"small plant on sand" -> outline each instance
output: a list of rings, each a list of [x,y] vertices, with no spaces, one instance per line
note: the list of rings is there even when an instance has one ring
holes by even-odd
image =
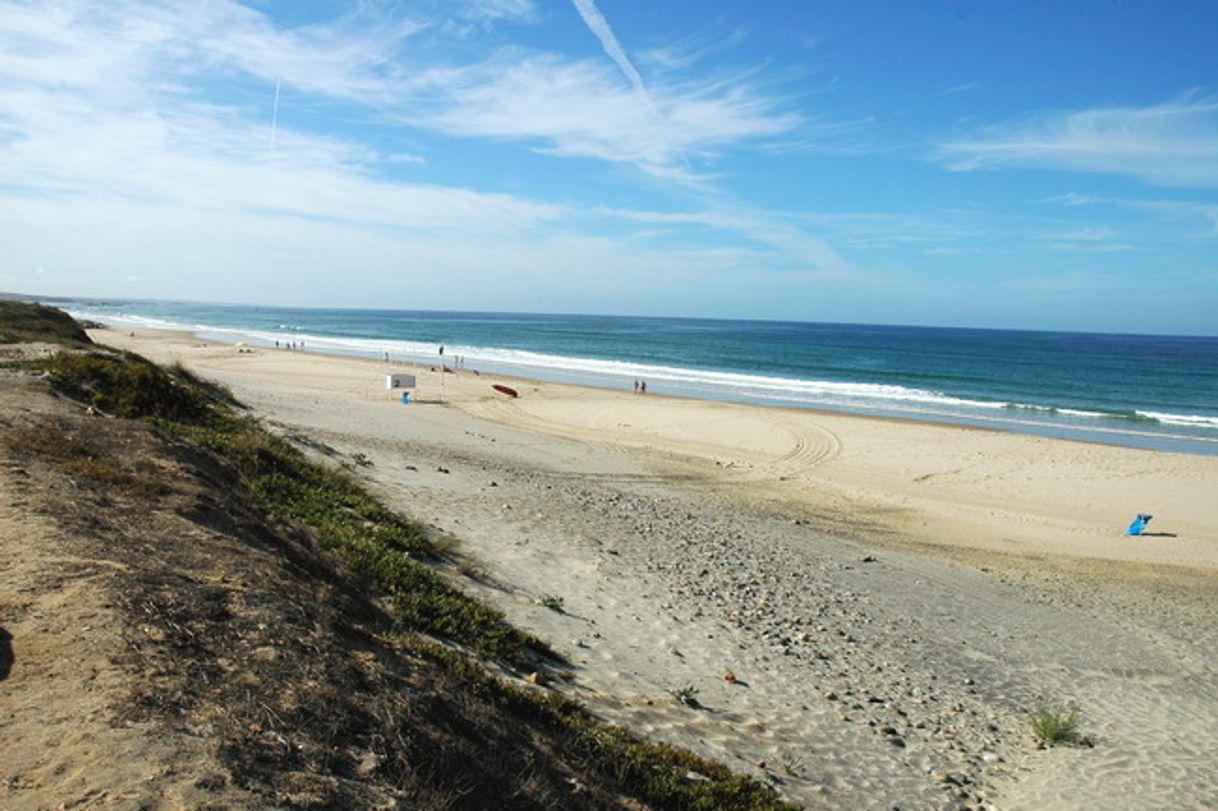
[[[788,754],[782,756],[779,761],[779,764],[785,774],[790,777],[797,777],[801,775],[804,768],[804,760]]]
[[[1078,727],[1079,709],[1071,707],[1041,703],[1032,714],[1031,722],[1032,730],[1038,739],[1046,744],[1073,743],[1079,739]]]
[[[699,690],[692,685],[688,685],[671,691],[671,694],[681,703],[689,707],[697,709],[702,707],[697,698]]]
[[[472,580],[482,583],[489,583],[492,579],[490,571],[487,567],[477,560],[467,557],[462,557],[457,564],[457,569],[460,574]]]
[[[559,613],[563,613],[563,599],[558,596],[548,594],[543,596],[539,600],[539,604]]]
[[[449,533],[445,533],[431,539],[430,542],[435,554],[439,557],[444,558],[455,558],[462,544],[461,539],[454,535]]]

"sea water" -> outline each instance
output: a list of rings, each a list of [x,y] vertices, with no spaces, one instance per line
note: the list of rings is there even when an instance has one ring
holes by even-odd
[[[190,330],[205,338],[272,347],[293,342],[314,351],[432,364],[453,364],[458,355],[469,369],[628,390],[639,379],[654,393],[945,422],[1041,435],[1218,455],[1218,338],[645,317],[292,308],[148,301],[47,300],[81,317],[113,324]]]

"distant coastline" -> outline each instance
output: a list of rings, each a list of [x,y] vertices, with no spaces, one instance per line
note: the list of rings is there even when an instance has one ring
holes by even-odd
[[[534,379],[629,390],[633,380],[645,379],[651,391],[679,396],[910,419],[1136,447],[1218,455],[1218,338],[1108,335],[655,318],[283,308],[124,300],[54,299],[77,316],[120,326],[190,331],[210,340],[274,347],[277,342],[297,344],[316,352],[419,363],[453,362],[454,356],[479,369]]]

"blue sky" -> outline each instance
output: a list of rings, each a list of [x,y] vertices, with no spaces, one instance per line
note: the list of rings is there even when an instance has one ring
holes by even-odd
[[[330,306],[648,314],[913,324],[1218,334],[1218,2],[614,2],[606,0],[385,3],[76,1],[0,3],[0,291]]]

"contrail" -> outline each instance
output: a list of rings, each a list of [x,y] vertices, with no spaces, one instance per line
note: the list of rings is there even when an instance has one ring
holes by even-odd
[[[605,53],[615,62],[661,127],[656,136],[663,147],[671,149],[688,168],[689,163],[688,158],[678,146],[670,144],[663,128],[664,118],[647,89],[640,74],[630,61],[603,15],[596,6],[594,0],[572,0],[577,11],[589,29],[599,40]]]
[[[271,152],[274,153],[277,142],[277,121],[280,93],[280,89],[281,77],[277,77],[274,100],[271,133]]]
[[[573,0],[573,3],[584,22],[601,43],[604,51],[615,62],[637,91],[645,96],[647,92],[641,77],[623,50],[608,23],[595,4],[593,0]]]

